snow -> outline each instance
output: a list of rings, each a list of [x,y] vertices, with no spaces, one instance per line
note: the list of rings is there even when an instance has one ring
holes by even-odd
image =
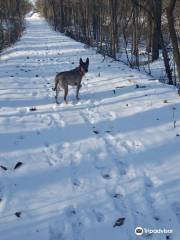
[[[27,18],[27,29],[21,40],[2,54],[0,61],[0,165],[7,169],[0,168],[0,240],[7,240],[17,239],[22,240],[93,240],[102,240],[165,239],[180,239],[180,115],[180,99],[175,88],[158,82],[143,74],[109,58],[103,61],[103,57],[90,48],[86,48],[81,44],[59,33],[54,32],[43,19],[37,15]],[[68,70],[77,66],[80,58],[90,57],[90,64],[89,73],[83,78],[83,86],[80,92],[81,101],[76,102],[75,97],[75,89],[71,89],[68,98],[68,105],[62,102],[62,91],[60,95],[61,105],[56,105],[52,89],[56,72]],[[151,229],[173,229],[173,234],[146,234],[140,237],[135,236],[134,230],[138,226]],[[120,226],[113,227],[119,218],[125,218],[124,223]],[[19,168],[13,169],[17,163],[23,163]]]

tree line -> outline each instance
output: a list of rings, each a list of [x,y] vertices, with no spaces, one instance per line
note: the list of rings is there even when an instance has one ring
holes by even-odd
[[[60,31],[73,38],[92,46],[96,47],[98,52],[112,57],[117,60],[121,59],[127,63],[132,67],[140,68],[141,66],[148,65],[157,60],[161,54],[164,64],[165,74],[167,78],[167,83],[175,85],[180,82],[180,0],[102,0],[36,0],[36,7],[43,15],[47,19],[49,23],[53,25],[55,30]]]
[[[21,35],[22,31],[23,31],[25,26],[25,22],[24,19],[27,12],[29,12],[32,7],[31,2],[30,4],[28,0],[0,0],[0,51],[4,48],[15,42]]]

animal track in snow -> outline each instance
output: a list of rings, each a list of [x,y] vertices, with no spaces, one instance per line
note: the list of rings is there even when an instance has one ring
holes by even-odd
[[[97,222],[102,223],[100,222],[104,222],[105,218],[104,214],[98,210],[94,209],[92,211],[95,216]]]
[[[77,178],[74,178],[72,181],[74,186],[77,187],[79,187],[81,185],[81,181]]]
[[[172,204],[172,208],[178,220],[178,221],[180,225],[180,202],[175,202]]]
[[[60,162],[61,158],[62,158],[62,154],[61,153],[57,153],[56,149],[55,148],[55,147],[50,146],[50,144],[46,142],[45,145],[45,149],[43,151],[45,154],[47,161],[50,166],[54,166],[55,165],[59,162]]]
[[[58,222],[53,222],[53,223],[49,228],[49,240],[68,240],[68,236],[67,231],[69,229],[67,229],[65,224],[62,222],[60,222],[56,221]]]
[[[24,135],[19,135],[21,136],[18,136],[16,140],[14,142],[15,145],[17,145],[21,143],[25,138]]]
[[[135,140],[127,140],[123,142],[122,141],[122,146],[124,146],[127,150],[129,152],[136,152],[142,150],[143,150],[143,145],[141,141]]]
[[[33,91],[32,96],[37,96],[38,94],[38,92],[34,92]]]
[[[64,120],[63,119],[62,115],[58,112],[53,109],[54,111],[54,112],[51,116],[53,122],[56,126],[60,127],[64,128],[62,127],[65,127],[66,124]]]
[[[72,206],[70,206],[66,211],[66,215],[68,219],[68,221],[71,225],[73,237],[74,240],[85,240],[84,236],[83,235],[83,217],[82,219],[80,211],[76,208]]]
[[[126,175],[127,173],[127,165],[122,161],[116,160],[117,162],[118,170],[119,168],[119,173],[122,175]]]
[[[0,212],[3,210],[6,204],[7,200],[7,191],[5,187],[1,182],[0,184]]]
[[[95,159],[94,161],[94,165],[96,169],[101,170],[102,170],[106,168],[106,161],[98,159]]]

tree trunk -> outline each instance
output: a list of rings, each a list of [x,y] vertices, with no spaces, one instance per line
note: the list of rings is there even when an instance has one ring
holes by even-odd
[[[160,42],[162,50],[163,58],[166,72],[168,79],[168,84],[173,85],[172,72],[171,68],[170,67],[168,53],[165,45],[163,35],[161,31],[160,34]]]
[[[151,52],[152,48],[152,19],[148,14],[147,20],[147,24],[148,28],[147,37],[146,44],[147,42],[146,49],[146,50],[149,54]]]
[[[166,11],[168,22],[169,31],[172,44],[173,50],[173,56],[177,69],[179,81],[180,83],[180,52],[179,50],[177,37],[175,28],[174,23],[174,18],[173,13],[175,8],[176,0],[171,0],[169,3],[168,7],[167,7]]]
[[[161,19],[162,5],[161,0],[154,0],[153,3],[153,16],[154,18],[152,34],[152,61],[154,61],[158,59],[159,57],[160,41],[161,24]]]

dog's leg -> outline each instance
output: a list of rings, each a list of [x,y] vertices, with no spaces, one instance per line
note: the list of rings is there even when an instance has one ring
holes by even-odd
[[[78,86],[77,84],[76,95],[76,99],[79,100],[80,99],[79,96],[79,91],[82,86],[80,83]]]
[[[68,103],[67,99],[68,91],[68,87],[67,85],[64,89],[64,100],[67,105]]]
[[[56,87],[56,92],[55,99],[57,104],[59,104],[58,99],[59,89],[60,88]]]

